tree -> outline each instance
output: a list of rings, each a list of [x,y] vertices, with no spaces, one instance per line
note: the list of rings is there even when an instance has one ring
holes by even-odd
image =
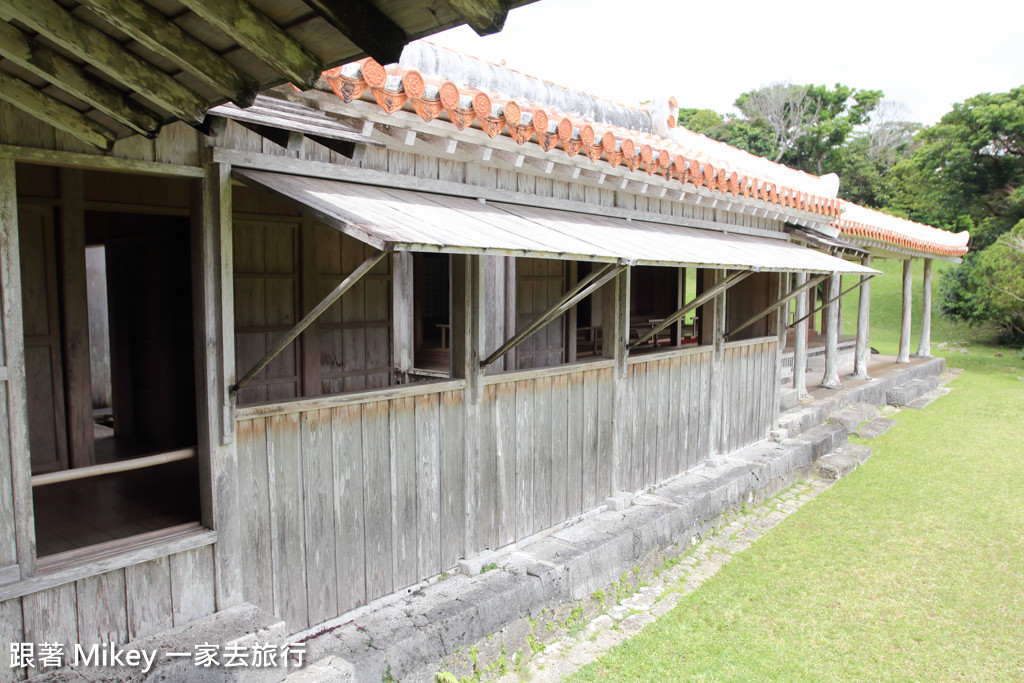
[[[763,122],[772,133],[775,150],[774,160],[819,175],[837,170],[842,161],[839,153],[857,126],[865,125],[884,94],[879,90],[859,90],[837,83],[833,90],[823,85],[797,85],[777,83],[741,94],[734,104],[750,120]]]

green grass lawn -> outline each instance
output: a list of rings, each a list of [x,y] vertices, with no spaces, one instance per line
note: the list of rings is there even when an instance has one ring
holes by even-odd
[[[933,327],[933,353],[947,355],[937,342],[968,341],[968,354],[952,352],[947,364],[967,371],[950,385],[955,390],[922,411],[904,410],[896,416],[898,425],[871,443],[875,454],[868,463],[789,517],[656,623],[577,674],[574,680],[853,681],[1024,681],[1024,395],[1024,362],[1017,351],[993,346],[991,331],[963,329],[941,319],[936,309]],[[873,282],[872,345],[886,353],[895,353],[899,335],[899,262],[879,262],[886,274]],[[919,311],[920,284],[914,290]],[[854,297],[845,310],[856,311]]]

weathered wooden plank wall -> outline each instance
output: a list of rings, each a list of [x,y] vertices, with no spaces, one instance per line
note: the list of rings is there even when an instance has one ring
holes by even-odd
[[[124,644],[212,614],[215,610],[213,545],[206,545],[142,563],[135,564],[0,602],[0,642],[62,643],[67,653],[75,643],[87,646],[109,643]],[[0,667],[0,682],[24,679],[24,670]]]
[[[765,437],[774,420],[775,403],[773,399],[773,392],[778,391],[779,382],[775,362],[777,339],[773,337],[725,344],[723,355],[723,393],[728,403],[728,410],[723,410],[722,439],[722,452],[729,452]]]
[[[344,403],[239,420],[237,427],[241,499],[248,502],[243,528],[245,599],[286,619],[290,631],[298,631],[451,568],[463,554],[463,391],[450,386],[448,391],[399,394],[360,403]]]
[[[628,446],[620,459],[619,481],[630,490],[639,490],[696,465],[708,456],[710,445],[705,433],[710,416],[710,406],[706,398],[710,381],[711,347],[658,354],[654,359],[636,358],[630,360],[625,386],[626,426],[627,433],[624,443]]]

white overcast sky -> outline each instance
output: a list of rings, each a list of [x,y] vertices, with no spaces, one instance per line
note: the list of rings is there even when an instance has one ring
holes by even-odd
[[[732,103],[741,92],[775,82],[836,84],[883,90],[888,98],[907,104],[914,120],[931,125],[955,104],[981,92],[1005,92],[1024,83],[1024,0],[859,0],[840,2],[829,0],[731,0],[542,0],[511,11],[502,33],[481,38],[466,26],[429,37],[433,42],[497,63],[504,59],[510,68],[619,102],[635,104],[653,97],[675,95],[681,106],[732,111]]]

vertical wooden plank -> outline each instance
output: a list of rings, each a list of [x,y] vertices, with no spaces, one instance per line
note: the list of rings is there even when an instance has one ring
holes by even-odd
[[[691,432],[692,418],[695,411],[693,403],[694,394],[693,389],[694,355],[689,355],[682,358],[682,366],[680,396],[681,413],[680,420],[681,444],[682,456],[681,467],[684,471],[692,466],[692,452],[696,437]]]
[[[64,645],[64,652],[70,652],[73,644],[78,642],[78,618],[76,606],[76,585],[72,582],[54,588],[27,595],[22,598],[24,625],[24,641],[37,644],[46,643],[58,643]]]
[[[672,475],[671,459],[670,398],[670,361],[666,359],[651,364],[653,370],[656,374],[656,382],[658,399],[656,448],[657,452],[657,480],[661,481]]]
[[[658,362],[645,363],[645,390],[647,394],[647,407],[644,425],[645,429],[644,434],[645,467],[650,485],[656,483],[660,480],[660,471],[658,465],[658,441],[659,437],[658,424],[661,403],[663,397],[660,391],[659,383]]]
[[[614,430],[617,424],[614,398],[616,377],[613,369],[609,368],[598,371],[598,470],[597,489],[595,493],[598,504],[608,496],[615,492],[614,469],[616,460],[615,451],[615,437]]]
[[[503,546],[516,541],[517,498],[516,491],[516,421],[515,384],[511,382],[504,382],[495,386],[494,403],[494,413],[496,440],[496,496],[498,547]]]
[[[2,158],[0,162],[0,312],[2,316],[4,351],[8,379],[5,383],[7,407],[7,425],[1,425],[7,429],[7,453],[0,452],[0,456],[7,455],[4,470],[9,467],[11,492],[10,498],[0,495],[0,505],[7,499],[14,514],[0,519],[0,538],[10,540],[13,530],[14,542],[0,544],[0,566],[5,566],[16,558],[23,579],[35,573],[35,527],[33,519],[25,368],[19,238],[15,173],[15,164],[12,158]],[[6,526],[12,522],[14,529]]]
[[[622,450],[619,455],[617,479],[622,490],[635,491],[639,488],[635,481],[633,466],[634,439],[633,441],[635,413],[634,384],[635,366],[629,366],[621,387],[620,412],[618,416],[620,422],[619,429],[623,430]]]
[[[650,484],[647,467],[645,443],[646,435],[646,425],[649,397],[646,390],[646,367],[642,362],[631,366],[632,379],[633,409],[632,419],[633,423],[632,439],[633,465],[637,482],[634,486],[634,489],[644,488]]]
[[[405,397],[389,401],[390,419],[390,487],[391,503],[391,528],[394,589],[399,589],[414,583],[418,577],[417,537],[416,450],[415,398]]]
[[[273,558],[274,535],[271,524],[270,479],[268,467],[266,419],[241,420],[236,429],[239,476],[239,499],[246,501],[246,511],[241,520],[240,560],[246,569],[241,575],[244,600],[275,614]]]
[[[701,355],[698,390],[700,410],[699,408],[696,432],[699,436],[697,452],[697,462],[703,462],[710,455],[712,444],[710,429],[710,415],[711,411],[710,400],[710,383],[711,367],[713,362],[711,353]]]
[[[306,595],[309,624],[315,624],[338,615],[338,609],[335,518],[333,500],[335,496],[332,450],[332,423],[330,410],[304,411],[301,420],[302,498],[303,502],[307,584]]]
[[[568,416],[569,412],[568,399],[568,376],[559,375],[551,379],[551,407],[552,437],[549,475],[550,483],[550,506],[551,524],[556,524],[566,519],[567,471],[568,463],[567,446]]]
[[[441,395],[439,427],[441,466],[441,561],[443,569],[453,567],[462,556],[465,527],[465,511],[463,469],[464,465],[463,461],[465,444],[464,435],[463,391],[448,391]]]
[[[542,377],[534,381],[534,417],[535,423],[533,453],[534,465],[533,469],[534,505],[535,513],[534,530],[538,531],[551,527],[551,466],[553,437],[552,432],[551,377]]]
[[[531,380],[516,382],[516,500],[517,540],[532,534],[535,529],[534,480],[534,431],[536,427],[534,404],[535,382]]]
[[[26,642],[23,616],[22,597],[0,602],[0,644],[7,648],[9,644]],[[0,683],[11,683],[26,679],[26,669],[12,668],[6,666],[0,666]],[[5,660],[5,664],[9,664],[9,650],[3,653]]]
[[[78,633],[78,642],[85,646],[96,644],[116,643],[120,644],[128,642],[127,608],[126,597],[125,570],[119,569],[76,581]]]
[[[566,494],[566,515],[571,516],[583,513],[583,459],[584,423],[583,380],[582,373],[574,373],[568,376],[567,453]]]
[[[366,493],[364,497],[367,601],[372,600],[392,592],[394,584],[393,567],[391,474],[390,461],[390,426],[389,406],[387,400],[362,404],[362,430],[364,489]]]
[[[130,566],[125,569],[128,641],[130,642],[173,628],[173,612],[171,594],[170,562],[167,556],[144,563]]]
[[[367,602],[366,593],[367,588],[365,551],[363,454],[362,437],[362,413],[360,405],[339,406],[332,411],[332,424],[334,475],[334,508],[336,535],[337,592],[339,612],[343,613]]]
[[[414,366],[414,313],[413,309],[414,291],[413,254],[409,252],[393,252],[392,257],[392,317],[393,321],[392,348],[392,364],[400,381],[405,381],[406,374]]]
[[[681,378],[682,366],[681,359],[677,357],[670,359],[669,394],[669,424],[670,450],[671,476],[679,473],[683,470],[682,459],[683,454],[682,443],[682,432],[680,426],[682,422],[681,395]]]
[[[497,475],[497,453],[495,413],[495,385],[484,386],[483,400],[479,408],[480,435],[479,448],[479,490],[478,494],[479,508],[477,523],[479,530],[477,537],[480,547],[493,549],[497,547],[496,513],[497,495],[496,487]]]
[[[443,568],[441,564],[440,471],[439,415],[440,399],[438,394],[426,394],[415,398],[416,508],[418,579],[439,575]]]
[[[599,421],[600,417],[599,392],[599,379],[596,371],[591,370],[583,373],[583,414],[582,472],[583,511],[597,506],[599,500],[597,492],[598,488],[599,450]]]
[[[274,580],[276,614],[286,620],[289,629],[297,630],[308,626],[306,591],[306,577],[305,538],[303,518],[302,484],[299,415],[294,413],[267,418],[268,469],[271,473],[270,494],[272,516]]]
[[[170,569],[171,600],[173,625],[177,627],[214,613],[215,609],[214,567],[213,546],[205,546],[171,555],[169,559]]]

